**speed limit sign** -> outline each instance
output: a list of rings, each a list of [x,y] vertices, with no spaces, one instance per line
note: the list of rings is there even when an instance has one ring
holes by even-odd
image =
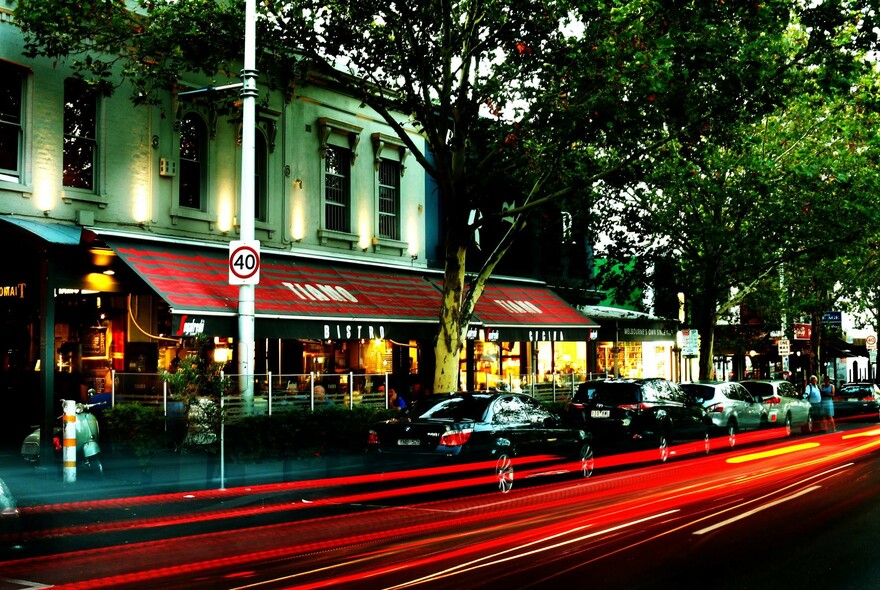
[[[255,285],[259,283],[260,261],[260,242],[255,240],[253,241],[230,241],[228,265],[229,273],[229,285]]]

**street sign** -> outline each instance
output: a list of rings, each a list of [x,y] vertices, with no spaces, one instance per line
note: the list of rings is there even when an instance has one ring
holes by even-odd
[[[687,357],[695,357],[699,356],[700,341],[698,329],[685,329],[681,331],[682,337],[682,354]]]
[[[790,341],[786,338],[780,338],[778,341],[778,354],[781,356],[787,356],[791,354]]]
[[[248,241],[230,241],[228,265],[229,273],[228,277],[230,285],[255,285],[259,283],[260,273],[260,242],[256,240],[250,240]]]
[[[866,336],[865,343],[867,350],[877,350],[877,337],[874,333]]]

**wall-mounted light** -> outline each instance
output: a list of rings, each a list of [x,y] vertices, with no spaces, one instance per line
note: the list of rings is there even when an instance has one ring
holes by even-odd
[[[151,139],[151,145],[154,149],[158,149],[160,140],[158,136],[158,135],[153,135]]]
[[[303,183],[302,179],[298,178],[296,178],[293,182],[293,183],[298,189],[302,190],[303,188]]]
[[[376,246],[379,245],[379,238],[375,236],[374,235],[371,239],[371,244],[372,246]]]

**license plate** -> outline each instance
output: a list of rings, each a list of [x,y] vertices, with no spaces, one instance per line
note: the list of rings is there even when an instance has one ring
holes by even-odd
[[[401,446],[419,446],[420,444],[420,440],[418,439],[398,439],[398,445]]]
[[[592,418],[608,418],[611,414],[610,410],[592,410],[590,414]]]

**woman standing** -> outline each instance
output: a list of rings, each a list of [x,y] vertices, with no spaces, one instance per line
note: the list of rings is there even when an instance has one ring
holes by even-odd
[[[826,374],[821,389],[821,415],[823,422],[823,429],[827,431],[834,432],[835,430],[833,397],[835,393],[835,387],[830,381],[830,377]]]

